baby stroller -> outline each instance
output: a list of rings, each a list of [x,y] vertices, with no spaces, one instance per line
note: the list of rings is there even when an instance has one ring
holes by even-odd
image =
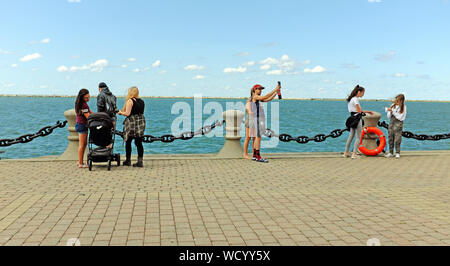
[[[94,113],[89,116],[88,121],[89,136],[88,143],[89,148],[88,157],[88,166],[90,171],[92,171],[92,165],[94,161],[96,163],[101,162],[108,162],[108,171],[110,171],[112,162],[115,161],[117,162],[117,166],[120,166],[120,154],[114,154],[115,130],[112,119],[107,113]],[[94,148],[94,145],[98,147]]]

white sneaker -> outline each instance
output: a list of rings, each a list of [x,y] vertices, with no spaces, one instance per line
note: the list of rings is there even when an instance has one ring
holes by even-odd
[[[399,159],[401,157],[399,153],[396,154],[396,159]]]
[[[385,156],[385,158],[391,158],[394,156],[390,153],[387,153]]]

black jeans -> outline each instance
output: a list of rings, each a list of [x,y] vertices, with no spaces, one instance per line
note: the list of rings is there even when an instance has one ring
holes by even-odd
[[[142,142],[142,138],[137,138],[129,137],[129,138],[126,143],[126,159],[131,158],[132,149],[131,145],[132,145],[133,138],[135,140],[135,144],[137,148],[138,153],[138,157],[143,157],[144,153],[143,145]]]

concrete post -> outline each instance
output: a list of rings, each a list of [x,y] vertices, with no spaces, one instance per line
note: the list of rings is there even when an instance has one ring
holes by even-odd
[[[379,122],[381,118],[381,114],[377,112],[372,113],[374,114],[368,114],[363,118],[365,123],[364,127],[378,127],[378,122]],[[363,146],[370,150],[375,149],[378,147],[377,142],[378,136],[375,134],[366,134],[364,137],[363,142]]]
[[[69,134],[68,138],[69,142],[65,152],[58,158],[61,160],[74,160],[78,161],[78,156],[79,138],[78,133],[77,133],[75,128],[76,122],[76,113],[74,109],[72,109],[65,112],[64,115],[69,124],[68,128]]]
[[[223,113],[223,116],[225,121],[225,129],[226,133],[225,138],[225,143],[222,149],[217,156],[220,158],[242,158],[243,154],[243,149],[241,145],[241,134],[240,136],[242,122],[245,114],[241,111],[235,110],[230,110]]]

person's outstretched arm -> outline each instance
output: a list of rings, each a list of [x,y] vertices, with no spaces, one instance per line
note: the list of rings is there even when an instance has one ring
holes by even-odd
[[[278,94],[278,91],[274,92],[276,93],[271,94],[269,98],[263,101],[265,102],[269,102],[273,100]]]
[[[264,96],[256,96],[255,94],[254,99],[258,101],[262,101],[264,102],[269,101],[267,100],[271,98],[269,97],[273,97],[272,100],[275,97],[280,89],[280,88],[278,85],[273,91],[268,94]]]

